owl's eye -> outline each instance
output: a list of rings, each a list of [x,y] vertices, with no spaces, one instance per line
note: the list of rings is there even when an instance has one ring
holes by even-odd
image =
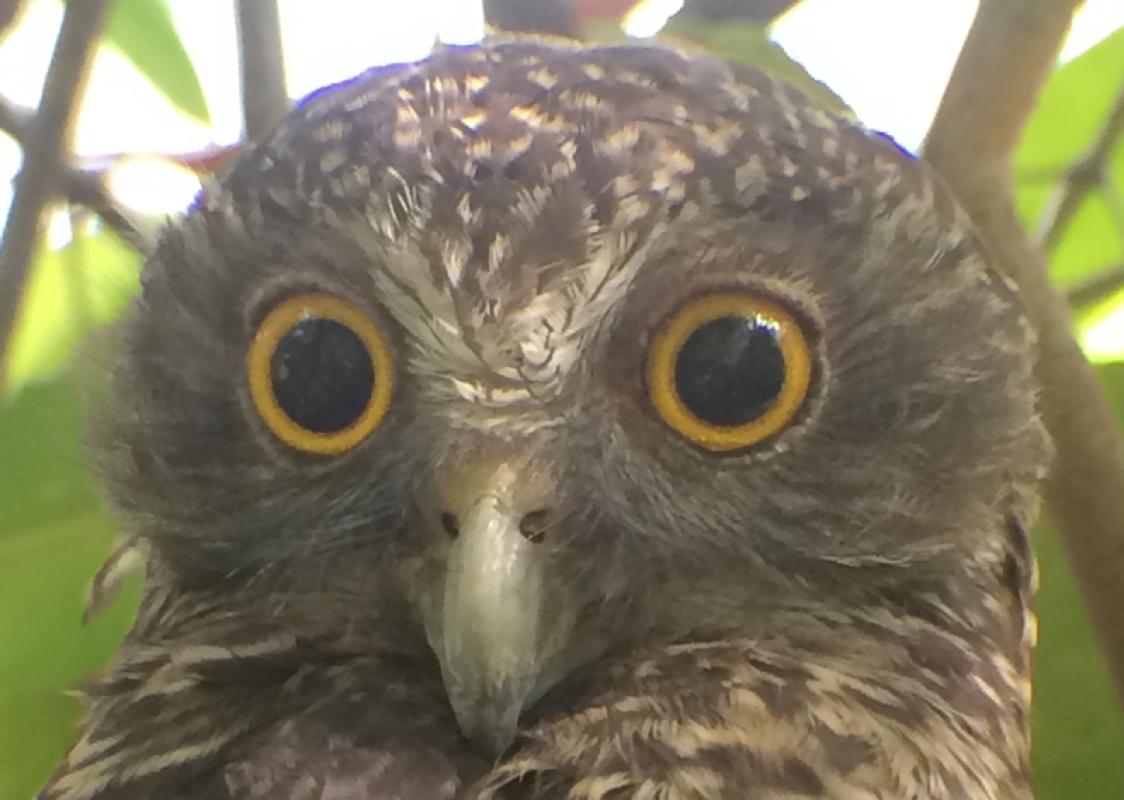
[[[259,415],[276,436],[296,449],[317,454],[339,454],[356,446],[377,428],[387,412],[392,394],[394,378],[388,343],[374,320],[366,313],[340,297],[319,293],[306,293],[287,299],[271,309],[260,324],[250,346],[247,361],[250,396]]]
[[[679,433],[701,447],[718,452],[744,449],[779,432],[798,412],[808,392],[811,376],[811,356],[807,339],[797,320],[781,306],[757,295],[735,292],[720,292],[699,297],[682,306],[665,321],[649,347],[647,369],[649,398],[665,422]]]

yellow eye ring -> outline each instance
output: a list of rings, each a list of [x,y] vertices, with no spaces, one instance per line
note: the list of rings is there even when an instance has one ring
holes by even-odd
[[[696,298],[679,308],[663,324],[649,346],[647,362],[648,395],[657,412],[670,427],[695,444],[717,453],[745,449],[781,431],[802,407],[811,382],[812,358],[808,342],[798,321],[779,304],[759,296],[740,292],[719,292]]]
[[[325,455],[344,453],[366,439],[385,418],[394,389],[394,369],[389,347],[375,320],[350,302],[325,293],[304,293],[282,301],[265,316],[252,339],[246,359],[248,384],[253,405],[267,427],[283,442],[303,452]]]

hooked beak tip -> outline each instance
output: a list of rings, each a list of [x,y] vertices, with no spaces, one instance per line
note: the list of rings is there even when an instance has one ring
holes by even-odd
[[[533,678],[509,682],[491,694],[481,695],[459,688],[447,678],[446,682],[451,685],[449,692],[450,701],[463,735],[476,749],[496,757],[506,750],[514,739],[520,715],[527,701],[534,683]]]
[[[443,585],[440,617],[431,628],[431,644],[438,655],[446,690],[462,732],[473,745],[493,755],[503,751],[513,739],[520,714],[539,683],[550,625],[545,614],[543,562],[538,547],[521,535],[518,525],[520,515],[495,497],[484,496],[464,514],[459,535],[449,551]]]
[[[569,615],[551,602],[546,553],[540,544],[524,532],[522,524],[529,510],[549,506],[548,489],[528,481],[527,470],[508,460],[482,467],[456,491],[447,490],[440,506],[456,519],[455,536],[444,551],[444,568],[425,601],[427,636],[438,659],[449,700],[465,738],[478,748],[495,756],[506,749],[515,737],[520,714],[546,684],[545,674],[569,636]]]

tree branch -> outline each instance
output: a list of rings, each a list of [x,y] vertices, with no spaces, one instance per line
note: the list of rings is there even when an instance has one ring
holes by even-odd
[[[1066,293],[1067,300],[1071,307],[1076,308],[1104,299],[1124,287],[1124,263],[1107,268],[1070,288]]]
[[[1055,64],[1056,54],[1080,0],[982,0],[924,149],[927,159],[941,172],[970,214],[999,264],[1018,284],[1029,315],[1039,334],[1039,353],[1036,372],[1043,391],[1042,412],[1057,449],[1053,470],[1044,488],[1047,509],[1061,535],[1121,700],[1124,696],[1124,545],[1124,449],[1112,411],[1093,371],[1072,336],[1069,309],[1063,297],[1048,280],[1046,257],[1021,228],[1015,211],[1011,186],[1011,156],[1045,79]]]
[[[0,0],[0,36],[10,26],[14,23],[26,4],[26,0]]]
[[[100,173],[83,170],[67,164],[61,164],[61,191],[70,202],[87,206],[124,240],[144,255],[149,254],[153,247],[153,237],[146,224],[135,214],[115,201],[109,193]],[[19,110],[0,97],[0,130],[9,134],[21,147],[26,148],[31,139],[32,116]]]
[[[4,365],[24,286],[39,233],[42,213],[58,180],[64,148],[69,138],[75,114],[75,100],[80,95],[87,69],[108,5],[108,0],[82,0],[66,3],[58,38],[45,81],[38,112],[32,124],[28,144],[24,149],[24,162],[16,181],[12,208],[5,227],[0,252],[0,377],[4,374]]]
[[[1088,193],[1103,183],[1113,148],[1124,132],[1124,86],[1122,86],[1105,121],[1088,151],[1067,169],[1065,178],[1049,202],[1039,225],[1041,243],[1048,251],[1055,246]]]
[[[243,111],[246,139],[254,143],[265,138],[288,111],[289,104],[284,73],[283,47],[281,42],[279,13],[276,0],[238,0],[236,17],[239,39],[239,60]]]

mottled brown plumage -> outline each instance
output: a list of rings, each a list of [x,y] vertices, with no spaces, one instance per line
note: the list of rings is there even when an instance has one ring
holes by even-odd
[[[797,91],[749,68],[652,47],[585,48],[518,40],[445,50],[418,64],[382,68],[313,96],[165,233],[121,338],[108,396],[91,418],[91,448],[130,545],[145,555],[148,577],[139,619],[106,677],[93,687],[83,733],[41,796],[45,800],[241,798],[604,800],[649,799],[1026,800],[1032,562],[1024,531],[1048,449],[1033,403],[1031,336],[1014,291],[992,268],[968,221],[924,166],[881,137],[810,105]],[[812,362],[807,396],[783,427],[752,446],[721,454],[691,443],[654,409],[644,365],[662,322],[700,293],[764,294],[799,320]],[[396,365],[393,399],[373,434],[340,455],[303,454],[271,433],[247,384],[247,356],[259,324],[279,301],[307,290],[345,298],[378,323]]]

